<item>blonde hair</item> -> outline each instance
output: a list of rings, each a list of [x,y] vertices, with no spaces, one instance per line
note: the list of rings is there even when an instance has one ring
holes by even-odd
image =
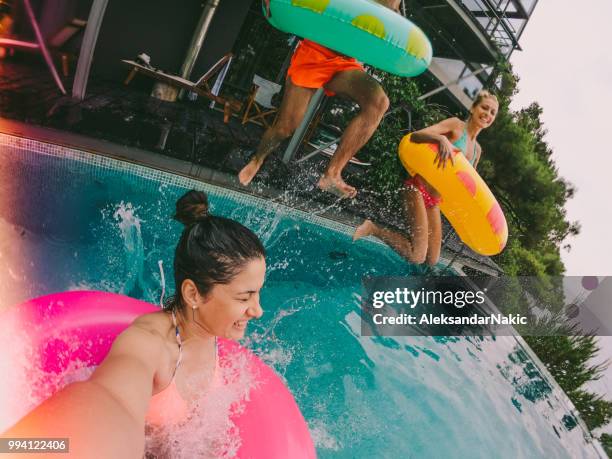
[[[487,90],[484,89],[479,91],[474,100],[472,104],[471,108],[474,108],[480,104],[484,99],[489,98],[493,99],[499,106],[499,102],[496,96],[492,93]]]

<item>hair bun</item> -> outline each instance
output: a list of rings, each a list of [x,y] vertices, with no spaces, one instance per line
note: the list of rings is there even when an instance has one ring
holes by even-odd
[[[187,226],[194,224],[207,218],[210,216],[207,196],[203,191],[191,190],[178,199],[176,206],[176,212],[173,218]]]

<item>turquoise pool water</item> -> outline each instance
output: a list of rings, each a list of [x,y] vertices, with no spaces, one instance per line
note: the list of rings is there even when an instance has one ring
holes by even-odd
[[[275,204],[172,175],[68,149],[0,136],[0,231],[0,290],[4,306],[48,293],[73,289],[98,289],[121,293],[157,303],[162,289],[158,263],[163,260],[170,291],[172,255],[181,226],[170,219],[176,200],[185,190],[194,187],[208,191],[213,212],[241,221],[260,235],[268,252],[268,275],[262,298],[265,316],[251,327],[246,342],[285,379],[307,421],[321,458],[476,457],[597,457],[594,448],[584,440],[580,427],[566,428],[569,409],[565,396],[545,382],[532,361],[513,338],[387,337],[360,337],[359,296],[363,275],[411,275],[420,273],[386,247],[373,241],[352,242],[346,227]]]

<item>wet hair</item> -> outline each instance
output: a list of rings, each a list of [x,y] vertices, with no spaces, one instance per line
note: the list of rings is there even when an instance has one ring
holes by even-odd
[[[499,106],[499,102],[496,95],[488,91],[483,89],[478,92],[472,104],[471,108],[474,108],[481,104],[484,99],[490,98],[496,101]]]
[[[175,294],[164,303],[164,310],[182,310],[185,305],[182,296],[181,287],[185,279],[192,279],[201,295],[209,293],[215,284],[227,284],[252,260],[265,257],[265,250],[261,242],[254,232],[234,220],[209,214],[208,197],[203,191],[190,190],[177,200],[174,218],[185,226],[175,250],[174,264]]]

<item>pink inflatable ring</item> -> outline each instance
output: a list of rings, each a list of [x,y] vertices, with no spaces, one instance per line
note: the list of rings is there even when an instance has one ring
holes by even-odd
[[[4,337],[0,343],[0,373],[5,374],[5,382],[0,389],[0,404],[3,408],[0,418],[0,432],[7,429],[51,393],[45,393],[45,384],[59,373],[64,373],[72,366],[96,366],[105,358],[115,337],[130,325],[137,316],[158,310],[156,306],[118,294],[90,291],[75,291],[44,296],[21,304],[0,313]],[[316,458],[316,453],[306,423],[293,397],[278,376],[256,356],[235,342],[221,339],[219,343],[220,364],[241,355],[246,355],[250,371],[257,378],[240,410],[233,411],[232,421],[239,430],[240,444],[236,457],[242,458],[291,459]]]

